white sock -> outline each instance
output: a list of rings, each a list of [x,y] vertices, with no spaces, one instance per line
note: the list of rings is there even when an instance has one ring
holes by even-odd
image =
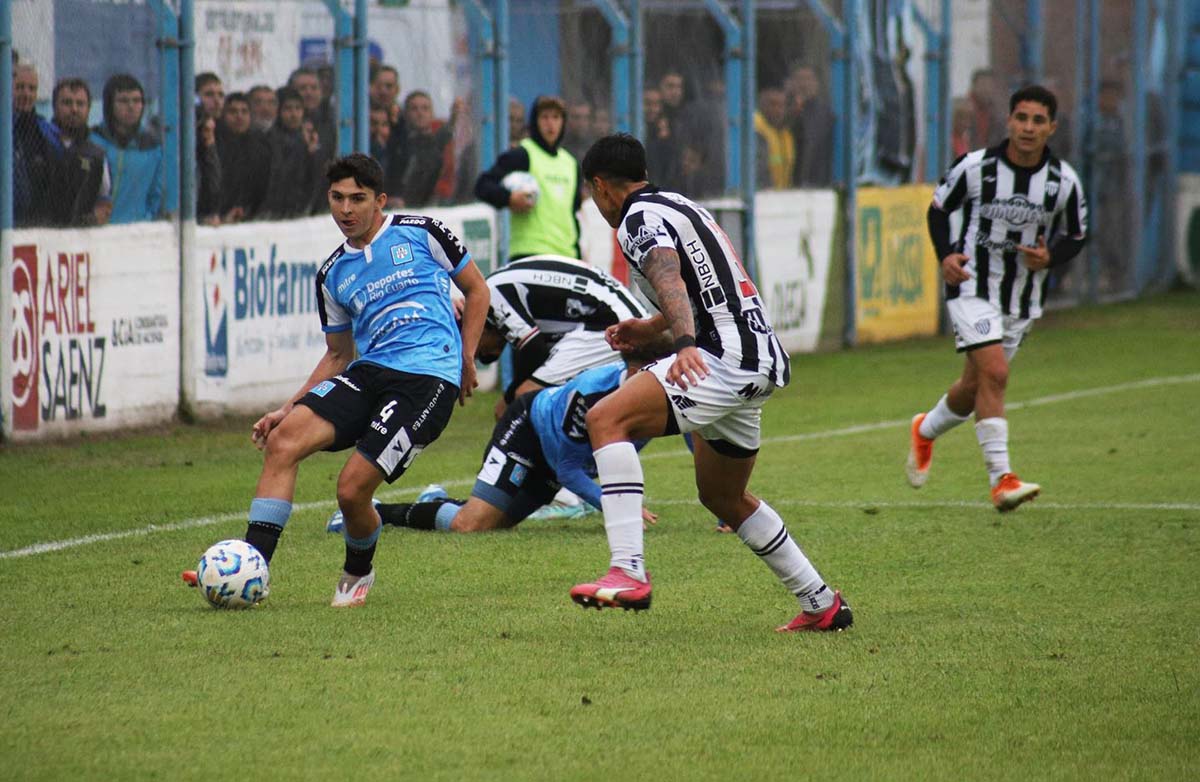
[[[979,420],[975,425],[977,438],[983,453],[986,468],[988,472],[990,484],[994,487],[1002,475],[1011,471],[1010,467],[1008,449],[1008,425],[1005,418],[996,417]]]
[[[780,516],[764,501],[760,501],[760,506],[740,526],[737,531],[739,537],[775,574],[787,589],[798,597],[803,611],[814,612],[826,610],[833,604],[834,595],[788,532]]]
[[[959,416],[950,409],[947,402],[947,395],[943,395],[937,404],[926,415],[918,429],[920,436],[930,439],[934,439],[968,420],[971,415]]]
[[[595,451],[594,457],[602,493],[601,502],[611,554],[610,567],[619,567],[631,577],[646,582],[644,562],[642,504],[644,491],[643,474],[637,451],[631,442],[623,441],[609,444]]]

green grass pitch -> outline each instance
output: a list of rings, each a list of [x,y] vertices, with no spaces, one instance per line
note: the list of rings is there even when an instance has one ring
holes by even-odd
[[[570,585],[603,572],[608,552],[599,516],[472,537],[387,530],[376,558],[378,581],[365,608],[337,611],[328,607],[343,555],[340,539],[323,532],[342,456],[320,455],[302,467],[297,504],[272,568],[272,595],[252,612],[217,612],[177,580],[210,542],[241,534],[260,459],[243,420],[46,445],[0,447],[0,779],[777,780],[1197,779],[1200,762],[1200,294],[1178,293],[1133,303],[1050,314],[1032,333],[1014,364],[1008,395],[1014,469],[1044,486],[1041,499],[1003,517],[990,508],[981,457],[969,424],[938,441],[930,483],[914,492],[902,477],[909,417],[931,406],[960,369],[948,337],[793,358],[793,383],[766,406],[763,447],[751,489],[772,501],[821,572],[855,607],[856,626],[843,634],[780,636],[771,630],[794,615],[795,603],[734,536],[720,535],[695,499],[689,460],[678,439],[653,443],[644,456],[649,507],[662,517],[647,535],[647,562],[655,580],[654,608],[644,613],[582,611],[566,597]],[[491,394],[457,413],[448,431],[385,496],[410,497],[427,482],[445,482],[465,494],[490,429]],[[63,541],[74,544],[50,552],[30,547]]]

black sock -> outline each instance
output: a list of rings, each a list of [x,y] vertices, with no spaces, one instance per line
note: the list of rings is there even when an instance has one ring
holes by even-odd
[[[373,558],[377,546],[373,543],[368,549],[356,549],[347,545],[344,566],[345,572],[355,576],[365,576],[371,572]]]
[[[244,540],[258,550],[269,563],[273,555],[282,531],[282,527],[261,522],[249,522]]]
[[[402,525],[413,529],[434,531],[437,512],[444,504],[451,503],[462,506],[466,502],[445,498],[439,498],[431,501],[411,504],[408,511],[405,515]]]
[[[412,503],[404,503],[388,504],[384,503],[375,507],[383,524],[402,527],[407,526],[405,520]]]

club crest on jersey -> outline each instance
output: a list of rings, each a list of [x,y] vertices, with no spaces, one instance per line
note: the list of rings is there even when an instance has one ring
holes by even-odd
[[[1055,197],[1059,190],[1059,183],[1055,181],[1051,181],[1046,183],[1045,188],[1046,195],[1050,197]]]
[[[989,333],[991,326],[991,321],[987,319],[976,321],[975,326],[976,331],[981,335],[986,335]]]
[[[413,260],[412,248],[409,243],[398,244],[391,246],[390,250],[394,266],[409,263]]]

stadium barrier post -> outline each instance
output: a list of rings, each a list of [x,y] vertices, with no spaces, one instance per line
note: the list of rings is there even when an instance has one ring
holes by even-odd
[[[353,150],[370,153],[368,92],[369,74],[369,57],[368,0],[355,0],[355,7],[353,23],[354,37],[354,62],[353,105],[354,109],[353,124]]]
[[[0,256],[0,345],[4,352],[0,358],[0,400],[7,400],[12,374],[10,346],[11,278],[13,212],[13,187],[12,84],[13,74],[12,61],[13,45],[11,0],[0,0],[0,164]],[[10,436],[10,421],[6,413],[6,405],[0,405],[0,443]]]
[[[857,184],[858,154],[854,139],[854,129],[857,125],[858,111],[855,86],[858,81],[857,55],[859,44],[856,21],[859,13],[859,0],[845,0],[843,7],[843,26],[845,37],[846,76],[841,99],[846,120],[842,127],[841,143],[844,149],[844,167],[843,210],[845,230],[845,319],[843,331],[843,343],[851,347],[856,343],[857,265],[856,251],[857,209]]]
[[[190,97],[194,92],[195,68],[195,0],[180,0],[178,39],[179,79],[175,89],[180,97],[176,119],[179,127],[180,167],[178,178],[179,188],[179,325],[178,414],[181,420],[191,423],[196,418],[189,392],[188,368],[194,365],[189,359],[192,351],[190,332],[185,324],[187,313],[195,310],[189,309],[188,302],[199,293],[189,274],[195,254],[196,186],[196,130]]]

